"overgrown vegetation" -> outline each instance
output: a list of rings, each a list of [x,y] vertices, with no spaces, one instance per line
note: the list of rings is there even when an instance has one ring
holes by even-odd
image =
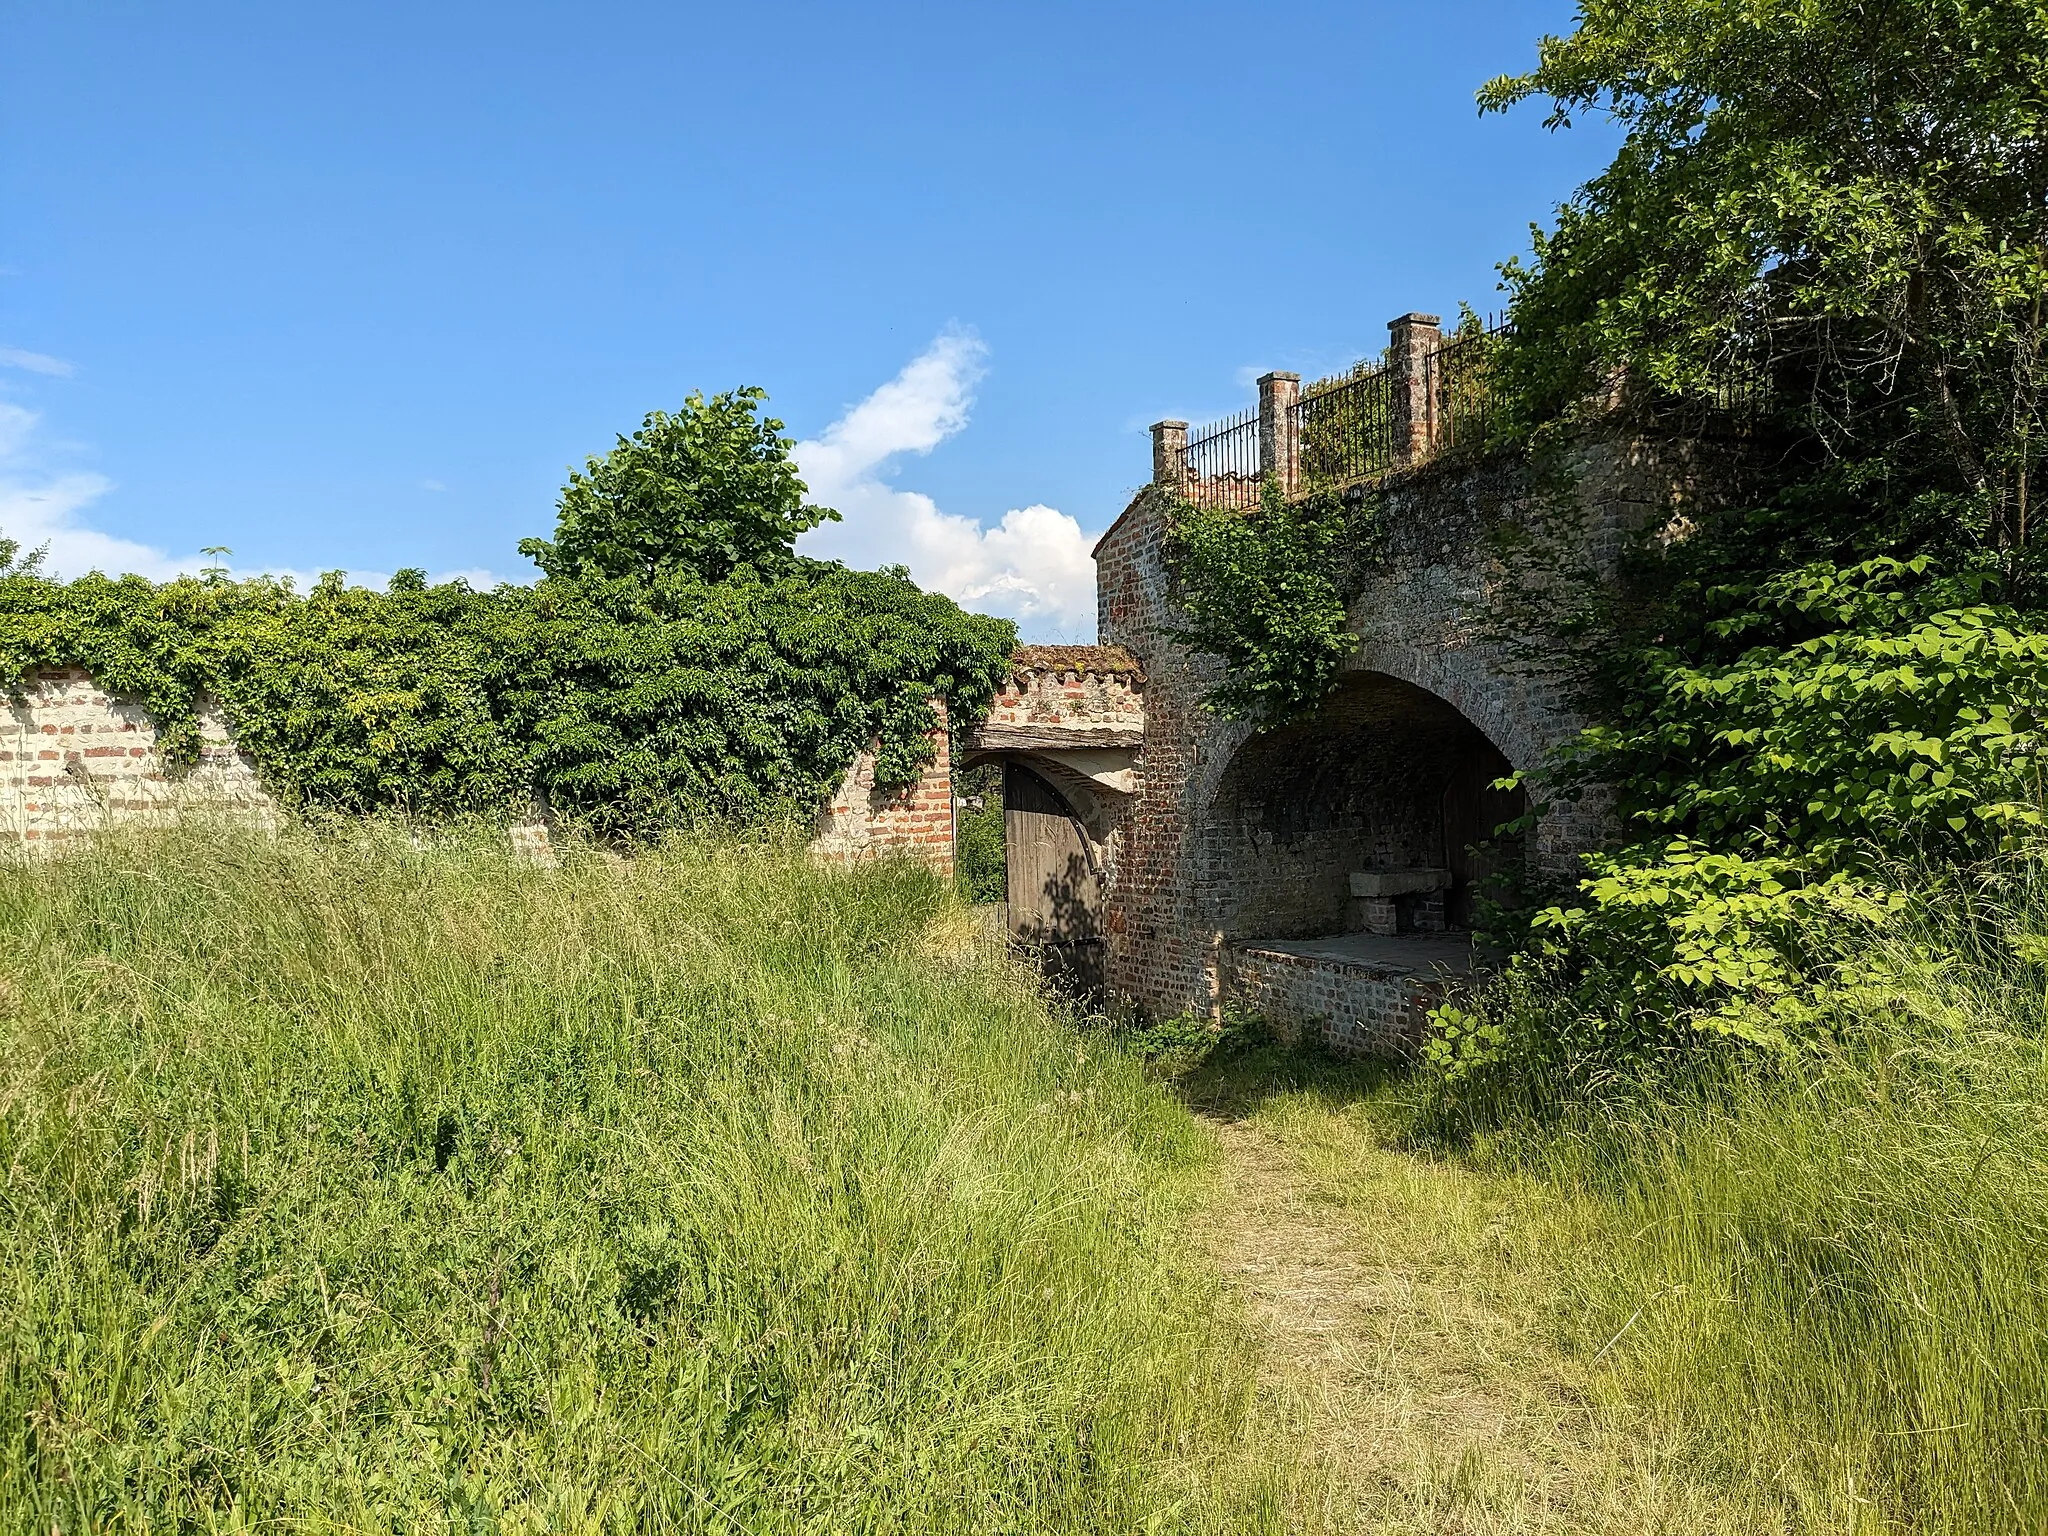
[[[1324,482],[1291,501],[1268,475],[1255,511],[1179,499],[1171,509],[1169,551],[1184,623],[1171,634],[1177,642],[1222,659],[1228,670],[1206,696],[1207,706],[1225,716],[1276,725],[1314,712],[1357,643],[1347,624],[1347,606],[1377,555],[1377,500],[1346,495]]]
[[[327,576],[303,596],[278,580],[87,578],[54,583],[0,538],[0,676],[12,683],[37,666],[77,665],[151,709],[173,758],[193,752],[199,703],[217,698],[271,790],[291,805],[350,813],[392,808],[429,816],[551,814],[610,838],[643,838],[707,819],[752,821],[816,809],[860,750],[878,741],[877,781],[908,784],[931,757],[932,702],[943,699],[957,724],[978,718],[1007,667],[1015,628],[919,590],[899,568],[865,573],[795,555],[794,538],[833,513],[805,505],[779,421],[759,415],[760,391],[745,390],[650,416],[640,431],[574,476],[563,493],[556,539],[521,544],[544,571],[538,583],[483,592],[402,570],[382,594]]]
[[[1585,420],[1587,400],[1620,396],[1633,411],[1712,406],[1742,369],[1769,380],[1772,401],[1744,492],[1652,546],[1574,618],[1581,701],[1597,723],[1575,747],[1573,774],[1614,789],[1633,841],[1602,860],[1577,897],[1540,917],[1552,967],[1585,977],[1567,1012],[1630,1019],[1617,1044],[1725,1027],[1782,1041],[1821,1020],[1842,948],[1816,914],[1874,916],[1897,903],[1865,904],[1889,854],[1970,862],[2039,826],[2044,646],[2028,508],[2041,412],[2041,301],[2048,296],[2048,147],[2041,136],[2048,26],[2036,10],[2004,0],[1961,6],[1914,4],[1589,7],[1571,36],[1545,41],[1537,70],[1485,89],[1490,109],[1547,96],[1556,125],[1583,111],[1608,111],[1628,134],[1614,165],[1580,191],[1526,266],[1509,265],[1516,330],[1498,362],[1509,412],[1538,443]]]
[[[1537,620],[1591,722],[1552,783],[1613,795],[1623,835],[1550,904],[1526,908],[1518,958],[1484,1000],[1442,1010],[1404,1133],[1568,1202],[1585,1230],[1544,1230],[1564,1331],[1607,1390],[1646,1409],[1689,1466],[1764,1496],[1758,1528],[1967,1532],[2048,1528],[2047,1347],[2039,1274],[2048,1204],[2042,757],[2048,705],[2035,464],[2044,427],[2041,354],[2048,269],[2048,15],[2018,1],[1716,5],[1653,0],[1581,6],[1574,33],[1544,41],[1538,68],[1482,92],[1488,110],[1547,98],[1555,125],[1606,112],[1626,130],[1623,149],[1507,272],[1515,331],[1490,361],[1501,427],[1525,447],[1539,491],[1562,482],[1562,448],[1590,427],[1682,434],[1744,412],[1743,464],[1599,583],[1559,563],[1543,529],[1503,546],[1502,602]],[[1311,710],[1329,681],[1343,595],[1331,552],[1310,544],[1307,604],[1259,565],[1258,530],[1293,531],[1266,512],[1182,517],[1195,553],[1191,643],[1264,674],[1270,686],[1220,705],[1263,721]],[[1268,611],[1310,616],[1292,635]]]
[[[1534,915],[1524,951],[1483,1007],[1448,1011],[1433,1051],[1443,1124],[1592,1201],[1611,1218],[1600,1260],[1576,1270],[1584,1343],[1730,1477],[1766,1467],[1802,1526],[1968,1532],[2048,1524],[2048,1444],[2034,1409],[2047,1389],[2038,1267],[2048,1200],[2042,956],[2043,597],[2031,518],[2048,227],[2048,20],[2014,3],[1713,7],[1674,3],[1584,8],[1574,35],[1546,41],[1537,71],[1487,88],[1488,107],[1548,96],[1555,121],[1607,110],[1628,130],[1624,149],[1509,275],[1517,328],[1500,361],[1510,407],[1539,460],[1603,401],[1655,426],[1714,410],[1743,373],[1768,382],[1768,407],[1735,495],[1701,504],[1562,622],[1591,729],[1575,744],[1566,778],[1615,792],[1626,841],[1594,859],[1573,895]]]
[[[1698,1470],[1767,1487],[1794,1528],[1973,1533],[2048,1525],[2048,1349],[2040,1260],[2048,1234],[2048,1055],[2048,884],[2035,857],[2011,857],[1965,875],[1895,872],[1893,883],[1933,890],[1912,910],[1839,950],[1849,974],[1816,998],[1826,1012],[1804,1019],[1798,1055],[1686,1051],[1653,1066],[1618,1067],[1613,1044],[1538,976],[1511,977],[1492,1010],[1516,1066],[1475,1094],[1423,1099],[1412,1122],[1484,1166],[1532,1176],[1583,1205],[1594,1224],[1587,1237],[1555,1243],[1561,1324],[1581,1356],[1606,1362],[1611,1391],[1651,1412]]]
[[[821,872],[790,843],[671,840],[625,863],[572,845],[553,870],[513,862],[493,836],[421,842],[403,827],[365,824],[335,835],[113,837],[51,865],[0,871],[0,1509],[19,1530],[1241,1531],[1279,1528],[1247,1409],[1244,1364],[1209,1279],[1178,1238],[1204,1145],[1183,1113],[1122,1054],[1058,1017],[940,884],[908,863]]]

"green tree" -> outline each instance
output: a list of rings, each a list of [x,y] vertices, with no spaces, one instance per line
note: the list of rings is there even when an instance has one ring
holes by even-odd
[[[840,514],[807,503],[779,420],[758,414],[766,393],[751,387],[706,397],[693,391],[678,413],[651,412],[630,439],[621,436],[608,456],[587,459],[584,472],[573,472],[559,500],[556,538],[523,540],[518,548],[549,576],[660,579],[680,575],[721,582],[743,565],[767,572],[788,566],[797,536]]]
[[[1483,88],[1485,110],[1545,97],[1553,126],[1605,112],[1626,134],[1612,164],[1578,191],[1526,261],[1506,265],[1515,332],[1495,363],[1514,427],[1542,449],[1617,403],[1639,423],[1699,424],[1746,385],[1763,400],[1746,485],[1730,504],[1696,508],[1680,536],[1640,549],[1616,591],[1562,582],[1532,561],[1520,592],[1578,643],[1580,701],[1596,724],[1577,741],[1565,778],[1611,787],[1634,840],[1593,860],[1576,894],[1533,917],[1548,1028],[1636,1045],[1711,1032],[1788,1044],[1819,1020],[1863,929],[1895,909],[1882,877],[1893,855],[1968,862],[2031,833],[2041,820],[2040,756],[2048,723],[2048,648],[2032,529],[2032,462],[2042,430],[2041,327],[2048,290],[2048,9],[2010,0],[1583,0],[1574,32],[1542,40],[1537,68]]]
[[[1855,476],[1863,493],[1948,498],[1944,509],[1968,539],[2004,553],[2026,545],[2040,432],[2043,300],[2048,298],[2048,9],[2022,0],[1585,0],[1572,35],[1544,39],[1535,71],[1492,81],[1479,96],[1488,111],[1547,96],[1554,126],[1603,110],[1627,133],[1613,164],[1578,191],[1527,263],[1508,265],[1518,336],[1507,361],[1527,425],[1561,414],[1619,374],[1660,396],[1712,402],[1735,374],[1762,366],[1793,383],[1808,436],[1828,460],[1882,461],[1888,476]]]

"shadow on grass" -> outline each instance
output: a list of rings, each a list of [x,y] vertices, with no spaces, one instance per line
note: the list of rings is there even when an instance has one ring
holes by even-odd
[[[1428,1103],[1426,1088],[1411,1062],[1339,1057],[1316,1045],[1286,1043],[1261,1030],[1222,1040],[1197,1062],[1168,1076],[1173,1088],[1195,1114],[1232,1121],[1248,1118],[1273,1101],[1285,1099],[1333,1112],[1364,1108],[1392,1130],[1413,1125]]]

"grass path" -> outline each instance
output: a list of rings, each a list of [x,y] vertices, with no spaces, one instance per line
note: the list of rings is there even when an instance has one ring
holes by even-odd
[[[1533,1190],[1388,1147],[1373,1114],[1371,1074],[1306,1067],[1312,1082],[1273,1082],[1270,1061],[1190,1084],[1190,1097],[1220,1144],[1218,1175],[1202,1224],[1203,1239],[1259,1340],[1261,1406],[1294,1459],[1292,1526],[1302,1531],[1501,1536],[1511,1532],[1747,1533],[1783,1530],[1775,1515],[1742,1490],[1703,1487],[1675,1473],[1672,1446],[1624,1406],[1599,1400],[1585,1371],[1556,1346],[1545,1267],[1570,1237],[1570,1218]]]

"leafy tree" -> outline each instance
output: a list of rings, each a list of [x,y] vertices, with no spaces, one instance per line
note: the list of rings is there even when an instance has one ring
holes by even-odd
[[[1804,427],[1825,457],[1867,466],[1839,480],[1852,497],[1940,497],[1966,542],[2008,552],[2027,545],[2041,426],[2041,340],[2048,267],[2048,11],[2023,0],[1586,0],[1572,35],[1544,39],[1535,71],[1490,82],[1479,98],[1489,111],[1547,96],[1554,127],[1586,111],[1605,111],[1627,131],[1613,165],[1582,187],[1526,264],[1508,265],[1518,332],[1508,361],[1526,426],[1563,415],[1618,373],[1662,396],[1712,402],[1738,373],[1763,365],[1796,389]]]
[[[2048,10],[2011,0],[1587,0],[1571,35],[1543,40],[1536,70],[1485,87],[1486,110],[1548,97],[1553,127],[1604,110],[1626,130],[1614,163],[1579,190],[1526,263],[1507,264],[1516,331],[1496,363],[1515,425],[1542,450],[1605,408],[1692,426],[1747,382],[1767,390],[1751,492],[1638,558],[1607,602],[1578,612],[1581,700],[1596,722],[1574,746],[1567,777],[1612,788],[1637,840],[1596,857],[1576,894],[1532,917],[1542,986],[1521,988],[1554,1033],[1637,1047],[1703,1031],[1786,1048],[1829,1017],[1827,996],[1854,979],[1855,934],[1896,909],[1883,875],[1891,853],[1967,861],[2041,823],[2040,749],[2048,714],[2048,662],[2030,529],[2039,433],[2042,300],[2048,296]],[[1508,1034],[1449,1017],[1442,1055],[1466,1065]],[[1529,591],[1585,595],[1537,570]]]
[[[602,459],[589,458],[583,472],[572,472],[559,501],[556,539],[526,539],[518,547],[549,576],[657,579],[681,574],[709,582],[723,581],[744,565],[768,572],[788,566],[797,536],[840,514],[808,504],[779,421],[758,414],[766,394],[754,387],[711,396],[693,391],[675,416],[657,410]]]

